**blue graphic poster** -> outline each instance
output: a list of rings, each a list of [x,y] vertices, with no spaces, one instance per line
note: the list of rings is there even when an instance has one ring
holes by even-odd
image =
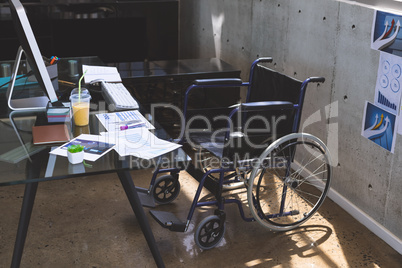
[[[401,26],[402,22],[402,16],[390,13],[379,11],[375,11],[374,16],[372,31],[372,37],[371,48],[377,50],[383,51],[392,54],[402,56],[402,31],[400,31]]]
[[[396,134],[396,115],[385,110],[369,102],[366,102],[365,110],[363,119],[362,128],[362,136],[372,141],[390,152],[394,153],[395,142]]]

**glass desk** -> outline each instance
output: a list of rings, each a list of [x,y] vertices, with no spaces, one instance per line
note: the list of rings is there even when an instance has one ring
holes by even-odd
[[[117,67],[122,78],[125,82],[134,87],[134,92],[131,92],[139,99],[143,105],[157,101],[165,102],[167,95],[173,94],[172,102],[181,106],[186,88],[191,85],[194,80],[199,79],[226,78],[240,78],[240,70],[218,58],[206,58],[204,59],[186,59],[157,61],[129,62],[109,63],[108,65]],[[226,90],[212,91],[210,95],[216,97],[216,94],[222,94],[221,105],[228,106],[237,102],[240,97],[240,90],[234,88]],[[164,95],[157,98],[155,95],[159,90]],[[209,95],[203,98],[209,98]]]
[[[163,261],[161,257],[147,219],[142,207],[137,190],[145,190],[136,188],[130,174],[130,170],[140,169],[139,161],[134,157],[120,157],[113,149],[95,162],[87,162],[93,166],[88,168],[82,164],[73,165],[69,163],[66,157],[49,155],[50,148],[57,145],[32,145],[32,126],[46,120],[45,113],[28,111],[20,112],[10,112],[0,115],[0,170],[2,174],[0,178],[0,186],[5,186],[19,184],[25,184],[25,190],[19,222],[11,267],[19,267],[32,211],[39,182],[110,173],[117,173],[135,215],[138,220],[152,254],[158,267],[164,267]],[[89,125],[84,127],[76,127],[70,122],[64,123],[69,127],[71,138],[83,133],[96,134],[105,130],[94,114],[107,112],[99,109],[107,106],[101,101],[97,101],[96,105],[92,105],[97,108],[91,111]],[[180,168],[189,159],[182,149],[178,149],[163,156],[165,166],[167,158],[169,161],[168,166]],[[168,138],[166,132],[156,124],[154,132],[157,136],[164,139]],[[2,101],[2,105],[8,105]]]
[[[218,58],[202,58],[200,59],[187,59],[133,62],[108,63],[108,65],[117,67],[122,78],[133,96],[146,108],[151,109],[152,104],[161,102],[173,104],[180,109],[184,109],[184,96],[187,89],[196,79],[235,78],[240,78],[241,70]],[[202,90],[193,91],[189,99],[193,108],[220,107],[228,107],[239,101],[240,97],[240,87],[233,88],[221,88],[217,90],[213,88],[205,88]],[[166,128],[180,124],[180,118],[172,116],[164,117],[166,114],[162,108],[156,111],[157,118],[165,117],[159,122]],[[174,132],[179,131],[175,127]],[[176,133],[171,133],[173,137]]]
[[[161,78],[165,79],[170,78],[180,80],[189,80],[197,78],[218,78],[225,77],[223,78],[233,77],[237,78],[240,77],[240,70],[225,62],[217,58],[204,58],[202,59],[189,59],[169,60],[155,61],[133,62],[128,62],[110,63],[109,65],[117,67],[122,78],[125,79],[143,81]]]

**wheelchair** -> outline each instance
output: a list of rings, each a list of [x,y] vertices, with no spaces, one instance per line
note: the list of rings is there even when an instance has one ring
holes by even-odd
[[[195,155],[191,164],[186,170],[199,184],[185,221],[180,220],[172,212],[151,210],[151,214],[160,225],[172,231],[186,232],[197,207],[216,206],[214,214],[203,219],[195,229],[194,238],[197,245],[205,250],[214,248],[222,239],[225,232],[226,218],[224,209],[226,204],[236,204],[243,220],[250,222],[255,221],[272,231],[287,231],[298,227],[312,217],[322,204],[330,187],[331,175],[331,162],[329,150],[320,139],[310,134],[298,132],[306,89],[309,83],[322,83],[326,80],[322,77],[310,77],[303,82],[268,68],[263,63],[271,62],[273,58],[259,58],[251,64],[249,82],[244,82],[240,79],[212,79],[196,80],[186,91],[183,111],[188,128],[182,142],[194,148]],[[247,87],[246,103],[239,103],[223,110],[200,110],[191,113],[188,107],[188,99],[193,90],[229,88]],[[251,212],[246,216],[242,201],[230,195],[223,194],[239,188],[244,189],[247,194],[247,205]],[[207,189],[214,198],[207,200],[200,199],[202,189]],[[179,189],[178,180],[174,184],[174,189]],[[174,192],[175,197],[179,194]]]

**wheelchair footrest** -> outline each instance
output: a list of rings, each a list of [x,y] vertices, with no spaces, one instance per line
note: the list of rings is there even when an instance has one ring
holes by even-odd
[[[142,205],[143,206],[153,208],[157,207],[156,206],[153,196],[149,193],[148,193],[146,189],[144,189],[137,187],[137,193]]]
[[[186,228],[186,223],[183,222],[177,218],[174,214],[170,212],[160,211],[150,210],[149,212],[153,217],[162,227],[167,228],[172,231],[179,232],[184,232]]]

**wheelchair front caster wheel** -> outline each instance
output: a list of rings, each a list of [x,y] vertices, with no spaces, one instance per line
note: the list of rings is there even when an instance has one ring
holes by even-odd
[[[216,215],[211,215],[202,220],[197,227],[194,237],[196,244],[202,249],[206,250],[214,248],[222,239],[224,235],[225,231],[225,223],[222,223],[220,217]]]
[[[167,204],[172,202],[178,195],[180,191],[180,184],[177,178],[176,180],[172,175],[164,175],[156,179],[154,186],[152,190],[153,197],[156,203],[161,204]]]

